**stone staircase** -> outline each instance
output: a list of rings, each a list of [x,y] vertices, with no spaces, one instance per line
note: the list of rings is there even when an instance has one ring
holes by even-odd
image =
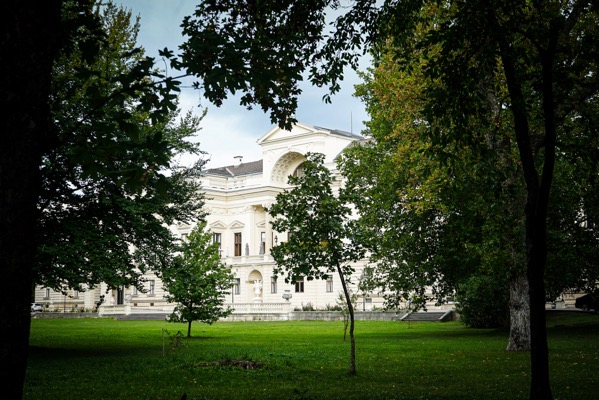
[[[401,321],[416,322],[445,322],[453,320],[453,310],[444,310],[442,311],[428,311],[410,312],[406,314],[400,319]]]

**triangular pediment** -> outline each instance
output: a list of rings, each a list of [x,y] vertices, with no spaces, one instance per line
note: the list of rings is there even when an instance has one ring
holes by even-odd
[[[259,228],[265,228],[266,225],[265,220],[263,220],[261,221],[257,223],[256,222],[256,227]]]
[[[229,225],[230,230],[231,229],[235,229],[242,228],[245,226],[242,222],[235,220],[237,221],[235,221]]]
[[[211,224],[210,223],[210,228],[213,229],[226,229],[227,227],[222,221],[218,221]]]
[[[309,125],[297,122],[292,128],[291,131],[284,130],[277,126],[272,129],[258,140],[257,143],[260,145],[270,142],[283,140],[288,138],[311,134],[319,131],[319,129]]]

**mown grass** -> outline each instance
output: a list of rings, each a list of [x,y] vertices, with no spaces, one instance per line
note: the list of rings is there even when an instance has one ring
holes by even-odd
[[[187,399],[456,399],[527,399],[529,384],[529,354],[525,352],[505,352],[507,332],[502,330],[477,330],[467,328],[458,323],[414,323],[357,321],[356,326],[357,358],[357,377],[348,376],[349,343],[342,341],[342,323],[314,321],[219,323],[209,326],[194,323],[191,339],[175,350],[162,353],[161,329],[186,332],[185,326],[157,321],[115,321],[110,319],[48,320],[32,320],[31,347],[24,399],[112,399],[180,399],[185,392]],[[594,314],[552,312],[548,316],[552,386],[556,400],[598,398],[599,388],[599,316]],[[228,361],[255,361],[256,369],[243,369]]]

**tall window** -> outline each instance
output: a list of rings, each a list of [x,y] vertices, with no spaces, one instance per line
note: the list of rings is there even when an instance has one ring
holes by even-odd
[[[222,234],[220,233],[213,233],[212,236],[212,242],[214,243],[218,243],[218,248],[221,249],[222,238]]]
[[[78,290],[74,290],[73,293],[73,298],[79,298],[79,292]]]
[[[155,280],[149,280],[149,295],[154,295],[155,293]]]
[[[277,293],[277,276],[272,276],[271,279],[271,293]]]
[[[49,299],[50,297],[50,288],[45,288],[44,293],[44,297],[45,299]]]
[[[328,275],[326,281],[326,292],[333,292],[333,279],[331,275]]]
[[[240,293],[240,278],[234,278],[233,283],[233,290],[234,294],[239,295]]]
[[[294,282],[295,286],[295,292],[298,293],[303,293],[304,291],[304,278],[297,278],[299,279]]]
[[[266,238],[266,234],[265,232],[261,232],[261,236],[259,254],[261,255],[265,254]]]
[[[132,296],[138,296],[138,290],[136,286],[134,286],[131,288]]]
[[[234,256],[241,256],[242,254],[242,234],[240,233],[235,233],[234,236]]]

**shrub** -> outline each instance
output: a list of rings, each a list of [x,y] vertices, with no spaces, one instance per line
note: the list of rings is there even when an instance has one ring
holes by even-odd
[[[469,327],[478,328],[490,328],[494,327],[505,326],[509,319],[509,310],[508,306],[509,298],[507,284],[501,282],[497,277],[481,275],[482,276],[474,276],[469,279],[459,287],[456,297],[458,303],[456,308],[460,315],[461,321]]]

